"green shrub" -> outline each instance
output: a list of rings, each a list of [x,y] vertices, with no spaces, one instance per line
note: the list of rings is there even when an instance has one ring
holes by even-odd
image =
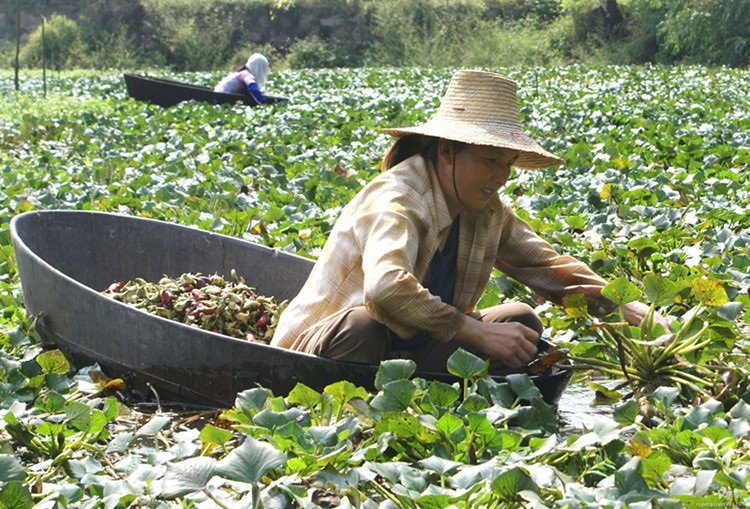
[[[160,54],[153,54],[145,55],[142,48],[135,42],[125,27],[120,27],[113,32],[102,32],[99,37],[89,43],[88,51],[81,61],[81,67],[93,69],[116,69],[146,67],[160,67],[166,65]]]
[[[370,38],[365,56],[366,64],[376,66],[425,66],[442,67],[459,65],[464,60],[466,47],[485,25],[484,3],[471,1],[451,3],[438,3],[428,0],[414,0],[406,3],[396,0],[384,0],[368,5],[367,18],[370,24]]]
[[[290,48],[286,58],[288,64],[291,69],[316,68],[328,68],[341,67],[344,65],[343,58],[337,54],[340,51],[335,46],[323,41],[316,36],[306,40],[297,40]]]
[[[661,42],[661,57],[668,62],[697,63],[738,67],[750,65],[750,0],[679,0],[670,4],[663,21],[659,27],[659,35]]]
[[[551,21],[559,17],[562,13],[561,0],[529,0],[523,3],[525,7],[524,17],[529,16],[543,22]]]
[[[16,44],[13,42],[4,40],[0,40],[0,68],[14,68],[15,62],[16,48]]]
[[[77,23],[63,15],[57,14],[52,14],[49,19],[30,34],[28,40],[21,49],[20,56],[21,64],[30,67],[41,67],[44,59],[46,62],[48,68],[65,69],[77,66],[84,53],[84,46],[79,35],[79,29]]]
[[[248,9],[267,9],[266,3],[255,0],[224,0],[220,1],[200,0],[140,0],[144,11],[144,22],[151,30],[153,49],[163,55],[167,65],[177,71],[211,70],[224,67],[234,56],[236,48],[247,43],[247,35],[252,29]]]
[[[569,28],[562,19],[540,26],[537,20],[517,20],[485,22],[472,38],[466,41],[463,47],[463,65],[495,68],[500,67],[557,65],[565,62],[567,49],[566,32]]]
[[[659,27],[665,18],[666,8],[664,3],[651,0],[632,0],[623,6],[627,34],[618,45],[622,50],[620,62],[628,64],[639,64],[656,61],[659,53]]]

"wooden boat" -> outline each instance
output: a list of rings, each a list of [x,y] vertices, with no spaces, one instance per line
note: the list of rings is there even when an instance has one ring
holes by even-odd
[[[164,400],[226,408],[233,405],[237,393],[256,386],[269,387],[276,395],[286,395],[299,381],[319,391],[335,381],[346,380],[372,391],[378,366],[338,361],[229,337],[156,316],[105,296],[100,292],[116,281],[127,281],[140,277],[148,281],[157,281],[165,275],[175,277],[187,272],[227,276],[233,269],[262,295],[272,296],[280,301],[294,298],[315,262],[304,258],[237,238],[161,221],[111,213],[60,210],[28,212],[12,217],[10,228],[26,308],[30,315],[38,318],[37,327],[42,338],[70,354],[76,366],[81,367],[98,363],[110,377],[129,375],[141,388],[150,383]],[[572,370],[561,370],[549,376],[531,376],[547,402],[556,405],[572,376]],[[453,383],[457,379],[448,373],[418,372],[414,376]]]
[[[137,100],[150,102],[163,107],[169,107],[184,101],[192,100],[214,104],[221,104],[241,102],[250,106],[256,106],[260,104],[249,94],[239,94],[215,92],[211,87],[196,85],[170,80],[150,77],[139,75],[124,73],[124,77],[129,96]],[[265,94],[267,104],[288,100],[284,97]]]

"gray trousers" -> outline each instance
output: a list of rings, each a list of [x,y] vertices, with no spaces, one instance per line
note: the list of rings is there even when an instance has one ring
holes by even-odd
[[[416,348],[397,351],[391,351],[390,333],[386,326],[373,319],[364,307],[356,307],[321,322],[307,334],[297,350],[333,359],[372,364],[376,364],[385,359],[402,358],[414,360],[419,371],[446,371],[447,359],[460,347],[470,351],[472,350],[456,341],[443,342],[436,340],[431,340]],[[519,322],[535,330],[541,335],[543,331],[543,324],[533,309],[525,303],[506,303],[474,312],[471,316],[485,322]],[[509,372],[498,362],[490,362],[490,373],[503,374]],[[481,357],[486,357],[480,352],[472,352]]]

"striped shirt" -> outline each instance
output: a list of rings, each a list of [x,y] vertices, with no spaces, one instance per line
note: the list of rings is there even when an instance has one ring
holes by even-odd
[[[326,318],[356,306],[365,306],[371,316],[402,338],[407,340],[421,330],[441,341],[447,342],[453,338],[464,323],[465,315],[473,311],[495,268],[529,287],[543,297],[559,304],[563,296],[578,293],[588,297],[590,311],[598,315],[607,312],[614,306],[599,293],[606,282],[585,264],[572,257],[559,254],[495,195],[483,210],[470,210],[460,213],[456,279],[452,306],[431,294],[422,284],[433,256],[450,233],[452,220],[433,164],[417,154],[374,178],[343,209],[305,285],[281,315],[272,345],[294,349],[305,335],[306,330]]]

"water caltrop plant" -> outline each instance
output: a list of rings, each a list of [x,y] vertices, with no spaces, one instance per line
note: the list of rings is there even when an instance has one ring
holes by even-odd
[[[611,376],[623,378],[631,390],[631,396],[644,404],[644,412],[653,410],[650,399],[659,387],[677,387],[684,403],[692,402],[695,397],[704,401],[711,398],[737,400],[730,387],[738,381],[739,374],[722,360],[722,353],[731,351],[742,334],[734,322],[742,308],[730,302],[724,288],[718,281],[702,277],[694,277],[688,281],[674,282],[653,273],[643,277],[642,289],[623,276],[605,285],[602,294],[618,306],[613,321],[592,321],[590,328],[597,340],[593,343],[582,342],[574,348],[569,357],[576,369],[593,369]],[[651,304],[640,327],[630,326],[622,317],[622,306],[645,297]],[[697,303],[672,321],[669,331],[653,319],[658,308],[684,301]],[[587,316],[585,304],[581,299],[571,298],[566,301],[565,311],[572,316]],[[599,385],[593,385],[594,389],[617,399],[620,395]]]

